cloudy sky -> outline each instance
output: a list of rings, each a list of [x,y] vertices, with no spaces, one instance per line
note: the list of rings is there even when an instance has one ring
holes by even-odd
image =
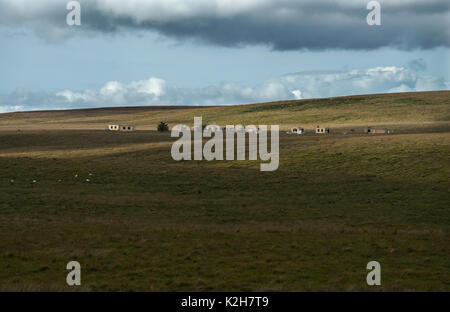
[[[89,107],[153,105],[218,105],[239,104],[286,99],[297,99],[371,93],[440,90],[447,90],[450,86],[450,2],[446,0],[381,0],[381,26],[368,26],[366,19],[367,13],[367,0],[81,0],[81,26],[68,26],[66,20],[68,0],[0,0],[0,112],[41,109],[59,109]]]

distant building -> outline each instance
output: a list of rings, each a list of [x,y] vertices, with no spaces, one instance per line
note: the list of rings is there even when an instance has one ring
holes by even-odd
[[[330,133],[330,129],[328,128],[322,128],[319,126],[317,126],[316,129],[316,134],[328,134]]]
[[[295,128],[291,128],[291,133],[296,134],[304,134],[305,132],[304,128],[300,127],[293,127]]]
[[[132,125],[121,125],[120,127],[120,131],[135,131],[135,127]]]
[[[365,133],[376,134],[386,134],[390,133],[390,131],[386,129],[380,129],[368,127],[368,128],[365,129]]]
[[[108,130],[113,131],[135,131],[135,126],[131,125],[109,125],[108,128]]]

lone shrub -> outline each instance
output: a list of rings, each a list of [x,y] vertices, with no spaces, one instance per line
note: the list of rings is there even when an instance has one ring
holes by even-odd
[[[168,124],[167,124],[164,122],[160,122],[160,124],[158,126],[158,131],[160,132],[164,132],[169,130]]]

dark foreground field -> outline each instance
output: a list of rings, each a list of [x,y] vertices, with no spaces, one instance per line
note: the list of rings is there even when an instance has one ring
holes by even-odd
[[[170,156],[171,134],[146,131],[131,133],[114,133],[102,131],[38,130],[0,132],[0,291],[55,291],[75,290],[66,285],[66,263],[75,259],[82,264],[82,291],[312,291],[346,291],[369,290],[397,291],[416,290],[450,291],[450,212],[449,205],[450,131],[442,119],[437,126],[415,131],[408,129],[389,135],[366,135],[359,132],[344,135],[340,132],[327,136],[293,136],[282,133],[280,137],[280,166],[276,172],[260,172],[259,161],[211,162],[174,162]],[[366,285],[366,264],[372,260],[380,261],[382,270],[382,286],[375,288]]]

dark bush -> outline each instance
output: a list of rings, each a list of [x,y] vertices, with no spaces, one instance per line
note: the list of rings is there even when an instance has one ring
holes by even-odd
[[[169,130],[168,124],[167,124],[164,122],[160,122],[160,124],[159,124],[157,129],[158,129],[159,132],[164,132]]]

